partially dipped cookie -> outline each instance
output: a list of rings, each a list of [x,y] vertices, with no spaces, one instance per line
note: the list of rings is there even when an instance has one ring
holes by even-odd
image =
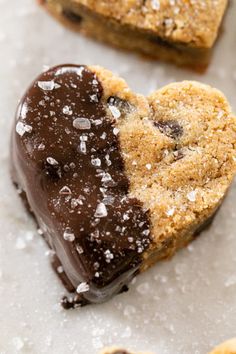
[[[18,109],[12,137],[12,177],[43,233],[48,244],[55,252],[54,267],[67,288],[73,295],[62,300],[65,308],[105,301],[115,294],[124,290],[133,276],[159,260],[170,256],[196,236],[212,218],[219,207],[232,181],[236,168],[235,159],[236,121],[224,96],[218,91],[208,86],[193,82],[184,82],[169,85],[147,97],[132,93],[125,82],[102,68],[91,66],[64,65],[53,68],[42,74],[34,81],[21,101]]]

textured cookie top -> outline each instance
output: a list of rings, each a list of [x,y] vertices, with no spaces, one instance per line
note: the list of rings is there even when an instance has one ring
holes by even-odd
[[[213,351],[208,354],[236,354],[236,338],[229,340],[216,347]]]
[[[111,348],[107,348],[103,349],[101,353],[99,354],[135,354],[134,352],[128,351],[128,350],[117,347],[109,347]],[[148,353],[140,352],[138,353],[136,354],[148,354]],[[152,354],[150,352],[149,354]]]
[[[193,1],[189,0],[118,0],[72,0],[72,2],[84,5],[97,13],[116,20],[125,25],[131,25],[167,40],[184,44],[194,47],[210,48],[213,44],[216,38],[221,21],[227,4],[227,0],[197,0]]]
[[[193,228],[202,224],[207,217],[213,214],[222,200],[233,178],[236,168],[236,120],[231,111],[227,101],[220,91],[196,82],[184,82],[171,84],[156,92],[146,98],[139,95],[134,95],[123,81],[116,78],[109,73],[95,68],[98,76],[103,84],[105,97],[108,93],[127,101],[136,108],[123,118],[118,120],[117,125],[120,131],[119,135],[127,173],[130,180],[130,193],[143,203],[146,209],[150,210],[154,247],[159,247],[162,242],[170,242],[169,247],[171,254],[171,248],[175,249],[175,240],[188,233],[193,233]]]

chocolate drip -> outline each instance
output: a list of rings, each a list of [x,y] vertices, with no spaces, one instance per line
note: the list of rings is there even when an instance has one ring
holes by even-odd
[[[25,192],[30,206],[48,243],[55,251],[58,259],[62,266],[61,270],[72,286],[78,290],[77,303],[102,302],[121,290],[137,271],[142,260],[141,255],[150,245],[149,216],[137,199],[129,197],[129,181],[125,173],[115,121],[108,112],[107,103],[103,97],[103,89],[95,74],[85,66],[66,65],[53,68],[39,76],[29,89],[20,104],[17,114],[17,123],[12,142],[13,170],[13,179]]]

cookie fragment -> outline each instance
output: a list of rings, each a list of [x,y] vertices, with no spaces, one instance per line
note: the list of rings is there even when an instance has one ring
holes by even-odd
[[[105,0],[101,1],[87,0],[46,0],[43,5],[56,17],[71,28],[101,41],[106,42],[114,46],[130,50],[134,50],[155,58],[174,62],[180,65],[190,66],[196,69],[205,68],[209,61],[211,54],[211,50],[217,37],[222,20],[228,1],[226,0],[218,0],[216,3],[211,0],[199,1],[168,1],[164,0],[152,1],[131,1],[123,0],[115,1]]]
[[[208,354],[236,354],[236,338],[234,338],[232,339],[227,341],[218,346],[212,351]]]

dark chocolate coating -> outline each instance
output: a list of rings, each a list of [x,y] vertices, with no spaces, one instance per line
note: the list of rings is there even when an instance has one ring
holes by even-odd
[[[149,215],[137,199],[129,197],[129,181],[126,175],[119,142],[119,136],[115,128],[115,121],[108,112],[102,86],[94,73],[85,66],[65,65],[53,68],[39,76],[26,93],[19,106],[16,117],[17,123],[12,140],[12,171],[13,179],[25,193],[32,211],[50,247],[54,250],[72,289],[76,289],[82,282],[82,292],[77,297],[82,304],[89,302],[102,302],[121,290],[137,271],[142,260],[142,255],[150,244]]]

